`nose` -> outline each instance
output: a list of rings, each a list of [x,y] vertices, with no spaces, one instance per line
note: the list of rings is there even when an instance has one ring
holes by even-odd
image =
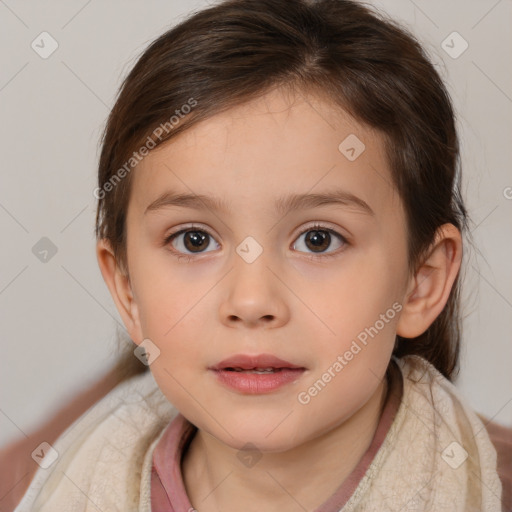
[[[241,327],[258,328],[256,327],[271,328],[280,327],[288,322],[290,314],[289,308],[284,295],[286,289],[267,266],[263,255],[253,262],[249,264],[236,254],[233,269],[229,274],[225,285],[227,290],[219,309],[221,321],[229,327]]]

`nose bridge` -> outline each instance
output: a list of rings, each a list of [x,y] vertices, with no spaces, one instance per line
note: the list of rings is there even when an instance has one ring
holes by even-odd
[[[269,251],[264,248],[254,237],[248,236],[236,247],[233,264],[234,264],[234,270],[232,292],[240,300],[248,304],[263,300],[275,294],[274,288],[272,281],[274,277],[267,267],[269,263]]]
[[[248,236],[236,247],[233,257],[233,270],[230,274],[229,290],[221,311],[224,321],[230,321],[237,320],[244,323],[253,324],[261,322],[279,324],[287,320],[288,310],[282,290],[274,274],[270,270],[269,253],[254,237]]]

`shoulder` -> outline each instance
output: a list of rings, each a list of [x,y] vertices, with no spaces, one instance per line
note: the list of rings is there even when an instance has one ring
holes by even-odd
[[[15,512],[60,510],[68,507],[85,510],[90,499],[102,510],[131,509],[138,496],[143,461],[148,448],[169,422],[178,412],[160,391],[151,373],[147,372],[122,382],[82,415],[64,431],[51,447],[58,458],[48,467],[39,469]]]
[[[510,452],[510,444],[505,446],[503,432],[500,431],[499,442],[492,441],[490,434],[495,431],[491,428],[485,429],[482,420],[458,388],[435,368],[428,360],[416,355],[409,355],[397,360],[404,379],[404,393],[400,412],[414,428],[410,428],[411,437],[410,441],[425,445],[425,457],[429,453],[435,454],[432,463],[442,471],[457,459],[457,463],[461,465],[456,472],[448,472],[446,481],[455,475],[460,479],[464,475],[467,479],[467,488],[472,488],[474,493],[479,492],[482,502],[490,503],[500,494],[503,480],[503,474],[498,474],[499,470],[497,449],[501,447]],[[480,481],[471,481],[475,474],[480,474]],[[452,488],[456,488],[457,483],[455,480]],[[463,464],[466,459],[471,462]]]
[[[506,427],[490,420],[482,415],[478,414],[486,429],[491,441],[497,452],[497,469],[502,485],[503,492],[502,497],[504,509],[512,511],[512,427]]]

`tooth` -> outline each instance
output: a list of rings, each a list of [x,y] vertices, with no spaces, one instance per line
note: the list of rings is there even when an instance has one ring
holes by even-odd
[[[273,373],[277,372],[281,370],[280,368],[266,367],[268,368],[262,368],[244,369],[236,367],[230,367],[225,369],[225,370],[230,371],[240,372],[257,373],[261,374],[266,373]]]

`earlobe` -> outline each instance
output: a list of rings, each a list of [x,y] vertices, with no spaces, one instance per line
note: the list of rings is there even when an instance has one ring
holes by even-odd
[[[403,310],[397,325],[397,335],[406,338],[413,338],[419,336],[428,329],[446,305],[453,285],[460,268],[462,257],[462,239],[459,231],[453,224],[444,224],[438,228],[434,242],[423,263],[409,282],[408,289],[403,301]]]
[[[117,262],[109,242],[105,238],[97,241],[96,252],[99,267],[105,282],[111,294],[117,309],[130,336],[133,341],[138,344],[142,341],[143,337],[141,332],[138,309],[134,298],[128,274],[122,270]]]

